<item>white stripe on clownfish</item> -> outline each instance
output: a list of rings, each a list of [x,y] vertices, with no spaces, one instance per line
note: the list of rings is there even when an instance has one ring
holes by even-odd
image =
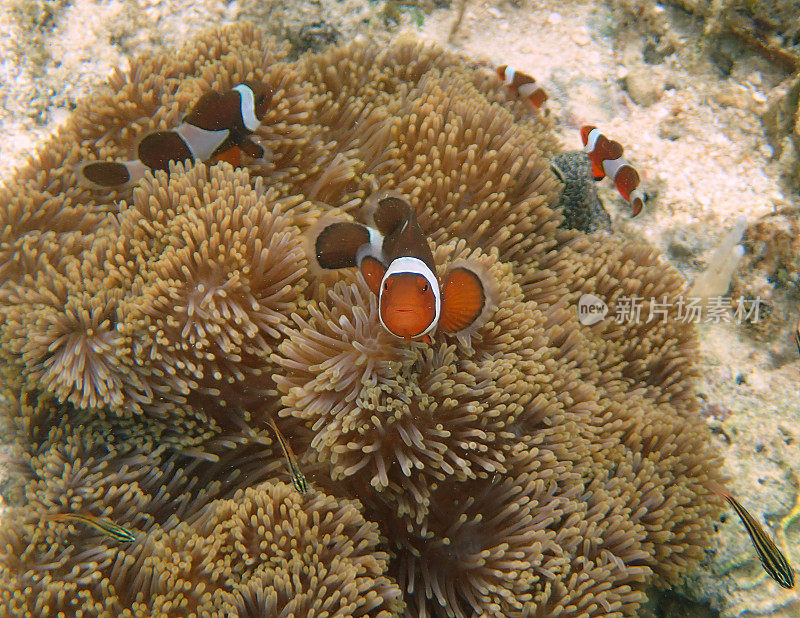
[[[382,253],[382,249],[384,237],[377,229],[369,226],[365,226],[369,234],[369,242],[359,247],[355,255],[356,266],[360,267],[363,260],[367,257],[372,257],[380,262],[383,260]]]
[[[184,122],[174,129],[174,130],[182,139],[192,154],[195,161],[200,161],[209,159],[214,152],[228,137],[230,133],[228,129],[213,131],[206,130],[186,122]]]
[[[591,154],[594,150],[598,137],[602,134],[599,129],[593,128],[588,134],[586,143],[584,147],[584,153]]]
[[[619,158],[611,160],[607,159],[602,162],[603,168],[607,177],[613,180],[615,179],[618,172],[622,167],[629,164],[627,160],[623,157],[619,157]]]
[[[391,262],[382,279],[379,297],[379,304],[384,289],[384,285],[388,278],[394,275],[399,274],[406,273],[419,275],[425,278],[433,293],[435,305],[435,311],[434,316],[429,325],[421,332],[413,336],[414,339],[423,337],[431,332],[437,327],[441,314],[441,292],[438,280],[436,276],[424,262],[418,258],[405,256],[396,258]],[[379,313],[381,323],[387,330],[391,331],[384,322],[381,314]]]
[[[259,128],[260,120],[256,117],[255,104],[255,99],[253,91],[250,87],[244,84],[240,84],[232,89],[240,93],[241,99],[241,113],[243,122],[245,126],[249,131],[254,132]]]
[[[520,96],[524,98],[530,97],[532,95],[538,90],[542,89],[534,83],[526,83],[519,86],[518,91]]]
[[[646,195],[641,189],[637,187],[634,191],[631,192],[629,200],[631,204],[636,204],[637,200],[643,205],[646,200]],[[637,210],[635,214],[638,214],[638,210]]]

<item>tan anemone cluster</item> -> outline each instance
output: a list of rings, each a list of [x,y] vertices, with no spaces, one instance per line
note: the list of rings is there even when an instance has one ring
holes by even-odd
[[[285,48],[246,25],[209,33],[169,57],[141,58],[77,109],[71,122],[0,190],[0,344],[5,382],[3,422],[15,436],[16,497],[0,528],[0,614],[39,616],[451,616],[458,617],[633,616],[651,585],[667,586],[700,561],[721,502],[710,491],[721,463],[709,447],[694,388],[695,334],[669,314],[648,316],[655,303],[675,304],[683,280],[651,250],[603,233],[589,235],[560,228],[559,187],[547,160],[559,150],[548,121],[508,98],[493,71],[437,48],[401,40],[383,49],[361,41],[289,63]],[[396,339],[379,324],[376,300],[355,270],[322,272],[309,250],[313,233],[326,220],[363,220],[362,203],[384,189],[407,196],[431,242],[439,275],[464,262],[484,276],[491,303],[475,327],[452,336],[436,332],[431,345]],[[266,81],[276,94],[256,136],[267,152],[266,160],[236,170],[226,163],[174,165],[126,190],[101,192],[80,185],[75,170],[85,160],[129,157],[143,133],[173,127],[203,91],[230,87],[246,79]],[[291,484],[270,420],[285,434],[310,484],[302,495]],[[122,526],[137,538],[118,541],[90,526],[51,519],[65,513],[91,515]],[[589,292],[607,301],[612,315],[592,326],[578,321],[577,300]],[[613,313],[630,297],[642,298],[640,320],[614,320]]]

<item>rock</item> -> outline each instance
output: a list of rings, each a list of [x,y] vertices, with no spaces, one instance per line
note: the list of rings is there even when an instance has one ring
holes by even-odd
[[[659,137],[673,141],[677,140],[683,137],[687,134],[687,129],[682,119],[678,117],[671,117],[666,119],[659,124]]]
[[[653,73],[652,69],[637,66],[630,69],[625,79],[625,86],[631,99],[638,104],[647,107],[652,105],[661,99],[664,93],[664,86],[662,81]]]
[[[742,47],[741,43],[730,35],[725,35],[709,41],[709,46],[710,58],[725,77],[729,76],[733,70],[734,63],[742,56]]]
[[[287,32],[287,37],[292,45],[294,54],[298,55],[306,51],[311,50],[317,52],[321,51],[334,44],[340,39],[341,33],[333,26],[321,20],[305,24],[295,33]]]
[[[762,118],[775,156],[779,163],[782,174],[786,176],[792,185],[800,188],[800,78],[799,76],[769,102],[767,109]]]
[[[661,591],[649,590],[649,602],[643,606],[639,613],[639,618],[660,618],[664,617],[699,618],[717,618],[719,614],[706,605],[701,604],[687,598],[672,590]]]
[[[649,65],[655,65],[663,63],[666,57],[674,53],[675,47],[670,42],[660,41],[658,43],[650,42],[645,45],[643,51],[643,60]]]

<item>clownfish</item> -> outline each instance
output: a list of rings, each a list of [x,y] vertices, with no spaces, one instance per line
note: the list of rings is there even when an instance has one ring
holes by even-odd
[[[137,145],[137,159],[132,161],[101,161],[85,163],[79,169],[80,175],[92,186],[104,188],[118,187],[135,182],[149,170],[168,170],[170,161],[226,161],[234,165],[240,165],[243,153],[254,159],[261,159],[265,153],[264,148],[248,137],[257,129],[267,110],[272,98],[272,91],[267,85],[245,82],[224,93],[212,91],[203,95],[184,118],[182,123],[173,130],[157,131],[145,135]]]
[[[436,276],[433,255],[410,204],[402,198],[391,195],[378,197],[372,216],[374,227],[350,222],[339,222],[328,225],[316,236],[315,247],[317,262],[325,269],[356,267],[360,269],[369,287],[379,300],[379,318],[384,328],[397,337],[408,340],[432,343],[431,335],[438,326],[447,332],[455,333],[468,327],[477,320],[487,303],[485,289],[480,277],[471,269],[459,266],[450,270],[441,286]]]
[[[515,96],[525,99],[536,108],[539,109],[548,98],[547,93],[540,87],[536,85],[534,78],[524,73],[511,68],[506,65],[497,67],[496,72],[505,85],[511,92]]]
[[[640,179],[638,172],[623,156],[623,147],[617,142],[608,138],[592,125],[582,126],[580,132],[585,151],[588,155],[591,162],[593,176],[596,181],[602,180],[606,176],[614,182],[619,192],[633,206],[633,216],[639,215],[647,198],[644,193],[639,187]]]

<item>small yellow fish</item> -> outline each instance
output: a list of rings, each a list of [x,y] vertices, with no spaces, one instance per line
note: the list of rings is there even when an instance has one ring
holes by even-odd
[[[48,520],[73,523],[72,522],[83,523],[92,527],[116,541],[121,542],[132,542],[136,540],[136,536],[128,530],[106,518],[100,518],[92,516],[72,513],[56,513],[48,516]]]
[[[747,530],[762,565],[766,572],[783,588],[790,589],[794,588],[794,575],[793,570],[787,559],[758,522],[728,491],[719,486],[712,486],[713,490],[727,501],[736,512]]]
[[[308,485],[305,477],[303,473],[300,469],[295,456],[290,446],[278,428],[273,419],[269,419],[269,423],[275,433],[284,455],[292,480],[293,485],[299,493],[304,494],[308,493]]]

